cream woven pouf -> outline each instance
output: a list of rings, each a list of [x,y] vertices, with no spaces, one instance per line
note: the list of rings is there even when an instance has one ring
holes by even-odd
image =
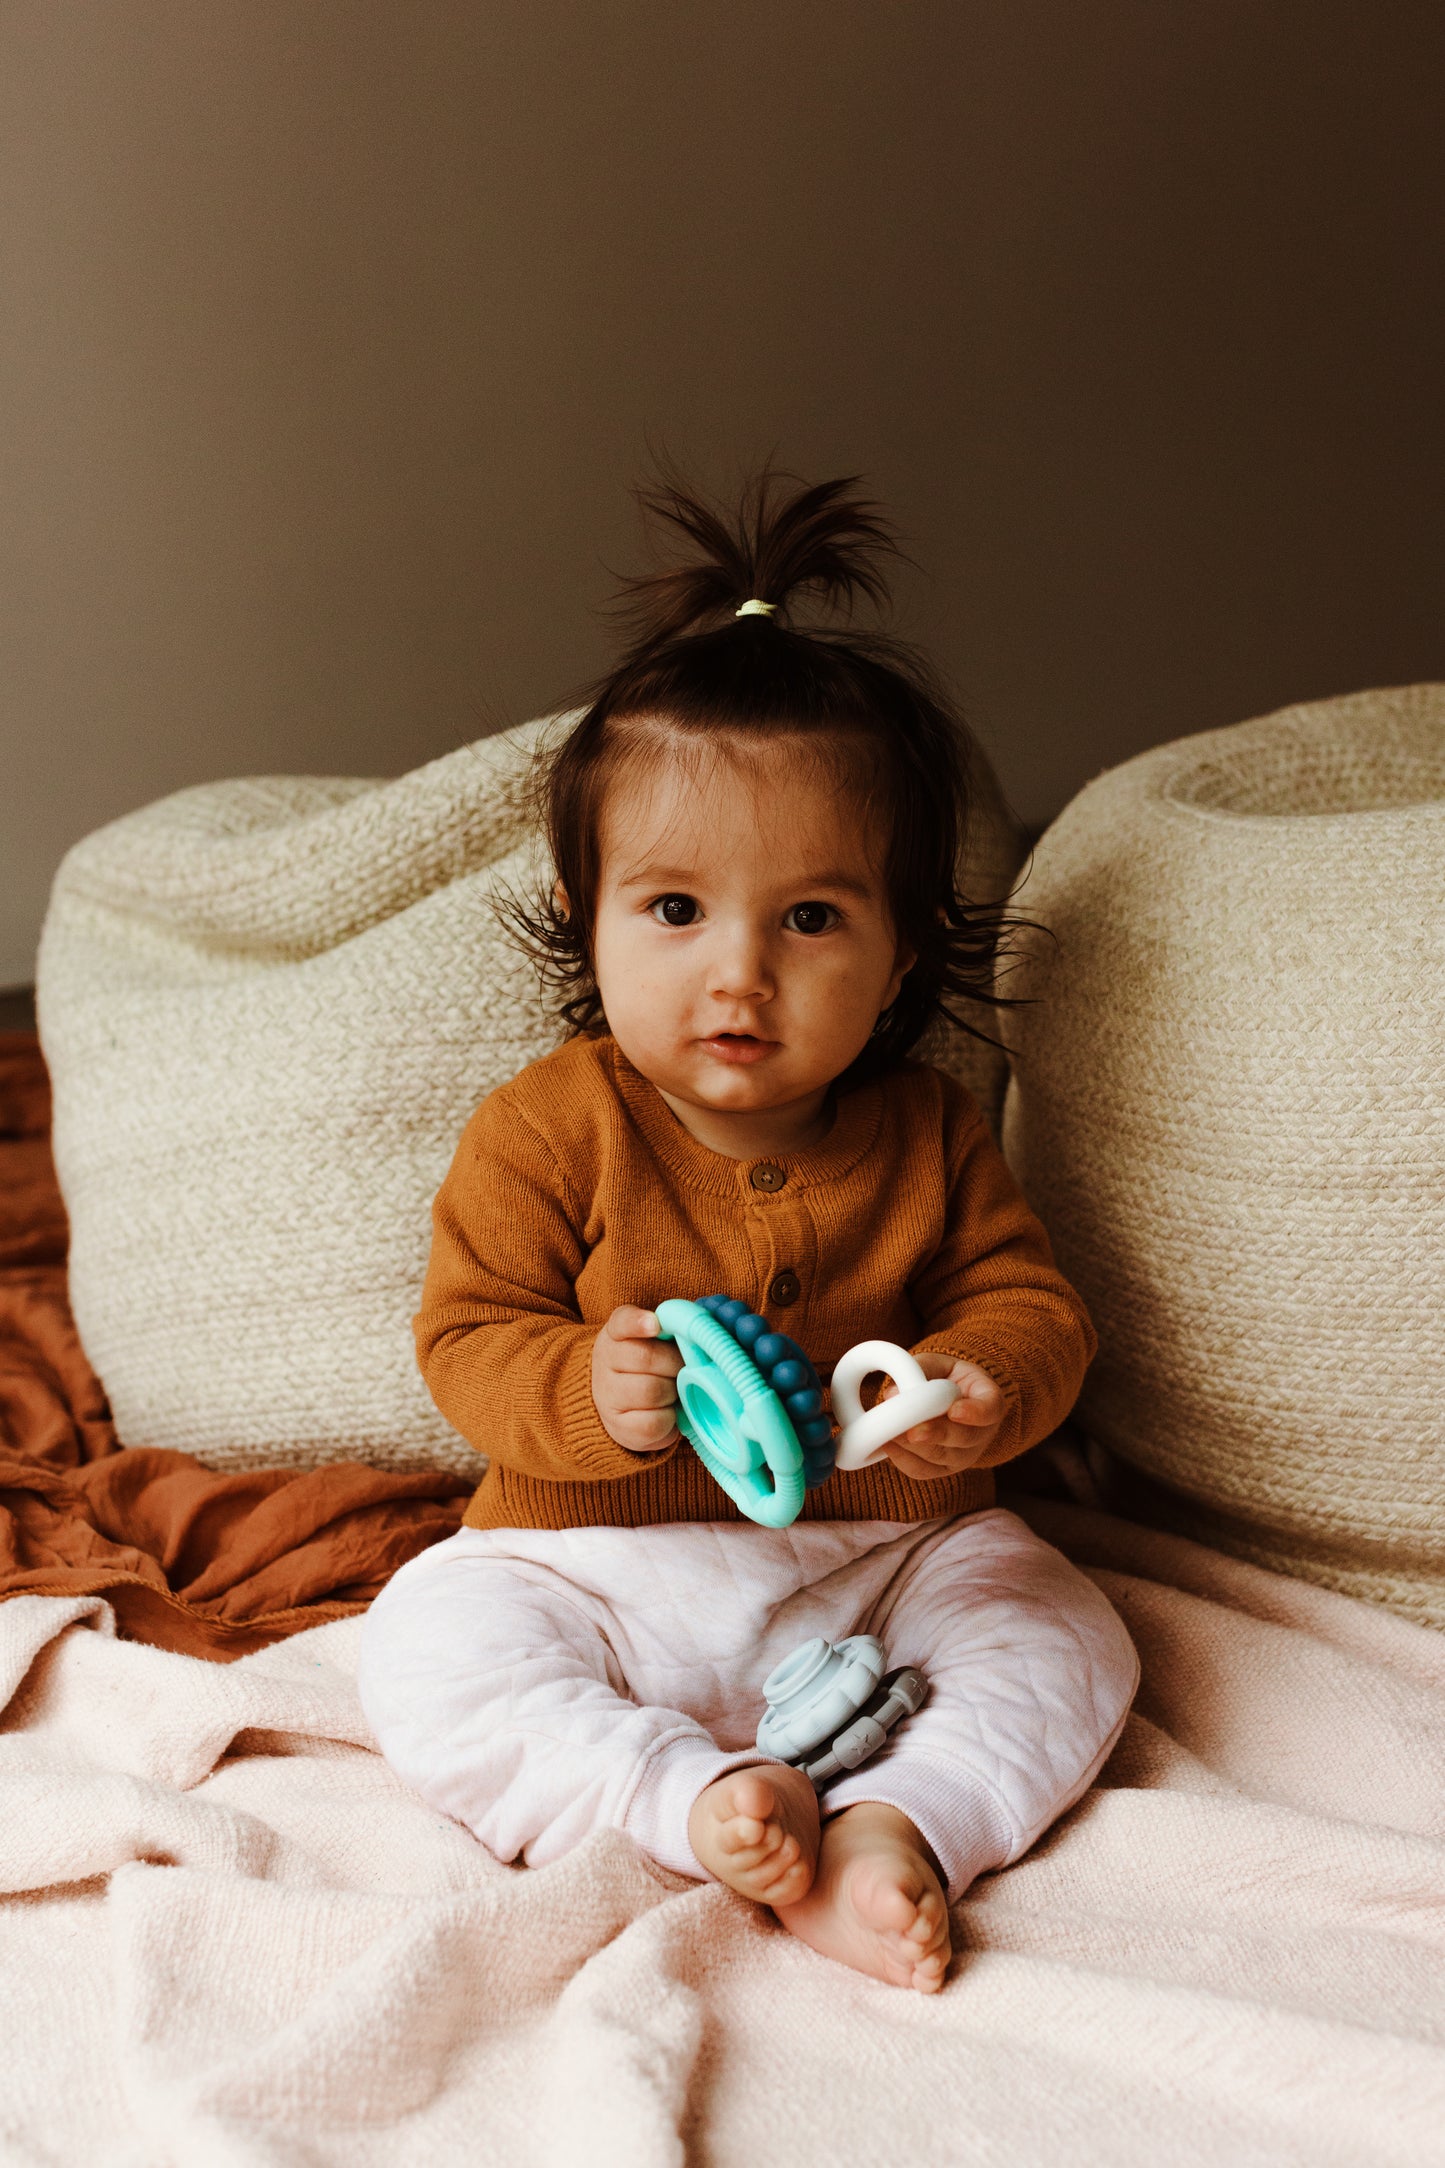
[[[492,906],[500,888],[525,883],[537,870],[525,786],[539,723],[462,748],[395,782],[283,777],[225,782],[181,792],[98,831],[67,855],[55,884],[39,957],[39,1019],[55,1092],[55,1153],[71,1224],[70,1290],[81,1339],[107,1390],[122,1441],[188,1450],[216,1468],[319,1463],[347,1456],[392,1469],[445,1466],[479,1477],[482,1463],[435,1411],[415,1366],[411,1327],[430,1249],[430,1204],[474,1105],[553,1043],[531,968],[499,929]],[[979,884],[1005,886],[1018,861],[991,777],[980,771]],[[1002,1056],[958,1035],[938,1055],[997,1110],[1005,1074]]]
[[[54,1153],[71,1223],[70,1294],[83,1345],[107,1390],[122,1441],[188,1450],[218,1469],[358,1458],[389,1469],[442,1465],[475,1472],[478,1460],[436,1412],[416,1370],[409,1328],[430,1244],[428,1207],[471,1106],[551,1043],[531,970],[502,937],[491,908],[499,882],[524,876],[531,863],[523,786],[537,725],[462,749],[395,782],[279,777],[225,782],[180,792],[100,830],[70,851],[56,879],[38,961],[38,1016],[55,1094]]]
[[[1005,1026],[1015,1066],[1004,1115],[1005,1151],[1092,1311],[1102,1342],[1079,1409],[1085,1428],[1147,1482],[1132,1493],[1145,1514],[1263,1564],[1378,1601],[1445,1628],[1445,686],[1415,686],[1317,703],[1163,746],[1092,782],[1045,835],[1018,907],[1053,933],[1026,942],[1027,963],[1009,989],[1036,997]]]

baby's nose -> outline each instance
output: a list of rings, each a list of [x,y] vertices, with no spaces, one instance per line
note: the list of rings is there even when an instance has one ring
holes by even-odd
[[[712,990],[735,999],[764,998],[772,991],[772,976],[765,942],[754,934],[741,931],[720,942],[711,975]]]

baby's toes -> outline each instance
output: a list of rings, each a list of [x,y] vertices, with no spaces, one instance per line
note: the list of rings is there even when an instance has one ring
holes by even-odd
[[[806,1894],[812,1878],[810,1866],[798,1856],[780,1865],[768,1864],[756,1878],[757,1895],[768,1903],[777,1906],[786,1906],[800,1901]]]
[[[768,1823],[751,1816],[736,1814],[721,1822],[718,1827],[718,1841],[722,1850],[734,1857],[756,1852],[761,1856],[768,1844],[771,1834],[777,1834],[777,1825]]]
[[[778,1797],[772,1785],[752,1769],[745,1769],[734,1773],[728,1783],[727,1802],[731,1817],[754,1820],[760,1824],[776,1823],[777,1818]]]
[[[951,1953],[947,1947],[918,1959],[913,1966],[909,1984],[918,1992],[935,1993],[942,1989]]]
[[[759,1874],[772,1871],[776,1865],[783,1846],[783,1840],[777,1835],[752,1847],[738,1851],[731,1856],[730,1865],[736,1872],[756,1878]]]
[[[906,1931],[908,1939],[924,1950],[930,1949],[946,1936],[948,1924],[947,1910],[941,1895],[929,1889],[918,1900],[913,1921]]]
[[[920,1904],[917,1918],[907,1938],[912,1947],[913,1985],[925,1991],[933,1991],[942,1985],[951,1957],[950,1924],[946,1907],[941,1898],[930,1893]]]
[[[796,1838],[791,1835],[779,1832],[777,1842],[759,1850],[758,1869],[770,1875],[781,1874],[795,1866],[801,1858],[801,1848]]]
[[[909,1939],[919,1915],[919,1893],[908,1885],[912,1878],[898,1874],[896,1861],[890,1857],[882,1860],[868,1860],[861,1863],[848,1892],[853,1907],[867,1927],[911,1957],[916,1953]]]

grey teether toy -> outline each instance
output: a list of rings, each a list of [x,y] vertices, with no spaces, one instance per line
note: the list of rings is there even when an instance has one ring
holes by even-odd
[[[921,1709],[929,1691],[923,1673],[908,1665],[884,1675],[885,1654],[881,1642],[871,1635],[856,1635],[834,1644],[818,1636],[801,1645],[773,1669],[762,1686],[768,1706],[757,1732],[759,1750],[799,1768],[819,1790],[844,1771],[859,1767],[883,1745],[887,1736],[900,1721]]]

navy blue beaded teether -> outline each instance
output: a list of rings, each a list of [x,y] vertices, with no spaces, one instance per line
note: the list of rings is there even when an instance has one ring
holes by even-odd
[[[751,1358],[788,1413],[803,1454],[806,1489],[817,1488],[833,1470],[833,1425],[824,1410],[823,1393],[817,1372],[804,1351],[786,1335],[770,1332],[765,1319],[753,1312],[740,1300],[714,1295],[701,1298],[698,1305],[723,1325]]]
[[[678,1427],[715,1479],[747,1516],[767,1526],[787,1526],[798,1516],[806,1490],[819,1486],[831,1472],[834,1459],[833,1425],[824,1410],[821,1383],[805,1352],[741,1301],[711,1294],[697,1302],[666,1300],[656,1311],[663,1336],[677,1341],[685,1360],[678,1381]]]

